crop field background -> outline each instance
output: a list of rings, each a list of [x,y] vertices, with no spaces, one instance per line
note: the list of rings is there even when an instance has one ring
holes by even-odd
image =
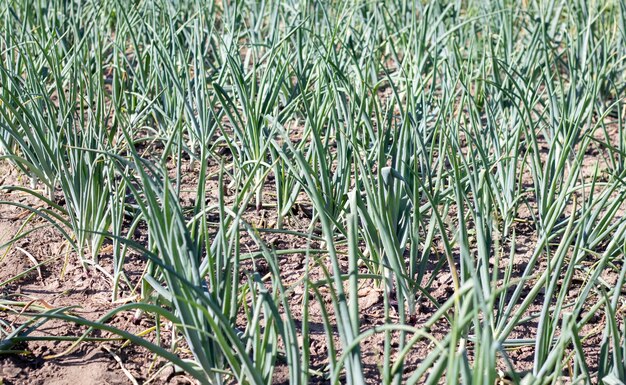
[[[622,0],[80,0],[0,0],[0,384],[624,384],[626,380],[626,142],[624,97],[626,82],[626,1]]]

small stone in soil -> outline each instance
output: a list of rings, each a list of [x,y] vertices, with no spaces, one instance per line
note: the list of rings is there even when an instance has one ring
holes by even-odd
[[[21,374],[22,370],[21,368],[17,367],[6,367],[2,369],[2,375],[10,379],[11,378],[16,378]]]

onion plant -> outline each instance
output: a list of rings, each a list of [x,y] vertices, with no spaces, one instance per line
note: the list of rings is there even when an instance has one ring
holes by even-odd
[[[30,194],[39,204],[2,200],[46,221],[68,241],[85,268],[95,267],[112,282],[111,300],[138,298],[93,321],[60,309],[26,308],[22,326],[0,320],[0,353],[10,353],[18,342],[41,339],[33,331],[52,318],[86,325],[87,334],[65,338],[77,343],[102,341],[89,333],[100,328],[148,349],[203,383],[274,383],[281,375],[291,383],[478,384],[618,384],[626,381],[623,311],[626,184],[624,118],[626,11],[625,1],[543,0],[539,1],[483,0],[381,1],[241,0],[223,1],[169,0],[123,1],[8,0],[0,4],[0,155],[19,175],[0,190]],[[125,310],[137,310],[155,322],[156,343],[110,325],[111,317]],[[134,249],[145,265],[138,283],[128,278],[127,254]],[[12,293],[0,300],[0,312],[14,313],[23,303]],[[35,234],[30,217],[7,246]],[[162,346],[163,319],[172,323],[171,346]],[[105,244],[111,244],[112,266],[99,257]],[[33,269],[4,280],[1,286],[15,285]],[[12,248],[8,248],[0,263],[12,263]],[[359,294],[370,289],[376,294],[364,302]],[[145,227],[146,240],[134,235]]]

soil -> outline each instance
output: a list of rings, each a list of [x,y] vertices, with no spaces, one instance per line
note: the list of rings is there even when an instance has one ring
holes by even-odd
[[[27,231],[34,231],[0,250],[0,284],[44,261],[42,266],[5,285],[0,285],[0,299],[18,301],[15,305],[0,308],[0,319],[14,329],[28,320],[22,313],[36,308],[42,310],[76,305],[72,312],[88,320],[96,320],[121,304],[112,302],[111,280],[103,271],[83,266],[59,233],[40,217],[29,217],[29,211],[11,204],[0,204],[0,246]],[[104,332],[95,332],[89,336],[110,340],[85,342],[68,352],[72,341],[38,340],[22,342],[12,347],[13,353],[0,355],[0,384],[194,384],[194,381],[145,349],[119,340],[111,340],[115,336]],[[304,296],[309,296],[311,370],[321,371],[326,367],[329,345],[323,325],[322,306],[334,320],[328,288],[322,286],[318,298],[312,292],[304,293],[301,277],[307,274],[312,281],[324,279],[324,272],[313,256],[307,266],[304,254],[290,254],[280,260],[281,281],[291,289],[289,300],[292,316],[297,320],[301,319]],[[383,292],[379,282],[364,281],[358,293],[362,316],[360,321],[362,330],[394,321],[385,319]],[[529,209],[522,205],[514,226],[517,234],[514,267],[514,274],[521,276],[537,241]],[[369,384],[380,384],[385,335],[379,332],[363,342],[361,350]],[[445,269],[437,270],[431,262],[423,283],[431,282],[431,294],[439,304],[444,303],[453,293],[450,273]],[[147,262],[139,254],[130,253],[124,268],[131,284],[124,286],[119,298],[131,301],[138,298],[137,287]],[[146,316],[137,318],[135,312],[122,312],[109,319],[108,324],[133,333],[142,333],[155,325],[154,320]],[[244,218],[256,227],[272,228],[276,223],[276,214],[271,201],[271,190],[267,187],[265,196],[270,199],[261,208],[251,207]],[[308,243],[314,249],[324,248],[319,242],[291,235],[271,233],[262,233],[263,241],[277,249],[301,248]],[[85,327],[59,320],[51,320],[38,328],[31,336],[79,336],[86,331]],[[582,343],[591,363],[598,356],[604,315],[598,314],[597,319],[582,333],[589,336]],[[310,208],[304,199],[286,220],[288,229],[307,233],[310,223]],[[433,349],[433,343],[427,340],[414,345],[406,361],[405,372],[407,376]],[[510,357],[520,371],[532,369],[534,350],[531,345],[508,350]],[[417,312],[410,320],[411,326],[420,328],[437,309],[432,302],[424,298],[417,303]],[[0,190],[0,201],[13,202],[36,207],[41,204],[37,200],[17,191]],[[0,163],[0,185],[26,184],[17,172],[5,163]],[[511,338],[527,338],[537,333],[537,324],[527,323],[513,331]],[[241,271],[266,273],[270,270],[263,260],[246,261]],[[112,274],[110,246],[105,245],[99,261],[105,273]],[[584,173],[587,178],[603,150],[593,145]],[[430,333],[440,341],[448,332],[448,326],[444,320],[430,327]],[[217,202],[218,181],[214,178],[207,181],[207,202]],[[274,383],[289,384],[287,369],[279,363],[274,372]],[[193,191],[196,181],[192,171],[183,178],[183,191]],[[242,249],[252,251],[258,249],[251,238],[242,237]],[[192,205],[196,198],[184,192],[181,196],[182,204]],[[528,314],[538,313],[541,309],[541,296]],[[155,343],[155,333],[147,333],[144,337]],[[605,278],[609,282],[616,278],[608,272]],[[392,347],[397,348],[397,333],[392,340]],[[328,383],[319,376],[313,383]],[[162,346],[169,346],[170,340],[161,340]],[[438,259],[437,250],[433,250],[432,260]],[[577,294],[575,290],[568,295],[573,299]],[[529,206],[533,206],[532,197],[528,197]],[[185,355],[184,346],[178,353]],[[594,330],[594,322],[601,327]],[[183,169],[194,169],[186,164]]]

